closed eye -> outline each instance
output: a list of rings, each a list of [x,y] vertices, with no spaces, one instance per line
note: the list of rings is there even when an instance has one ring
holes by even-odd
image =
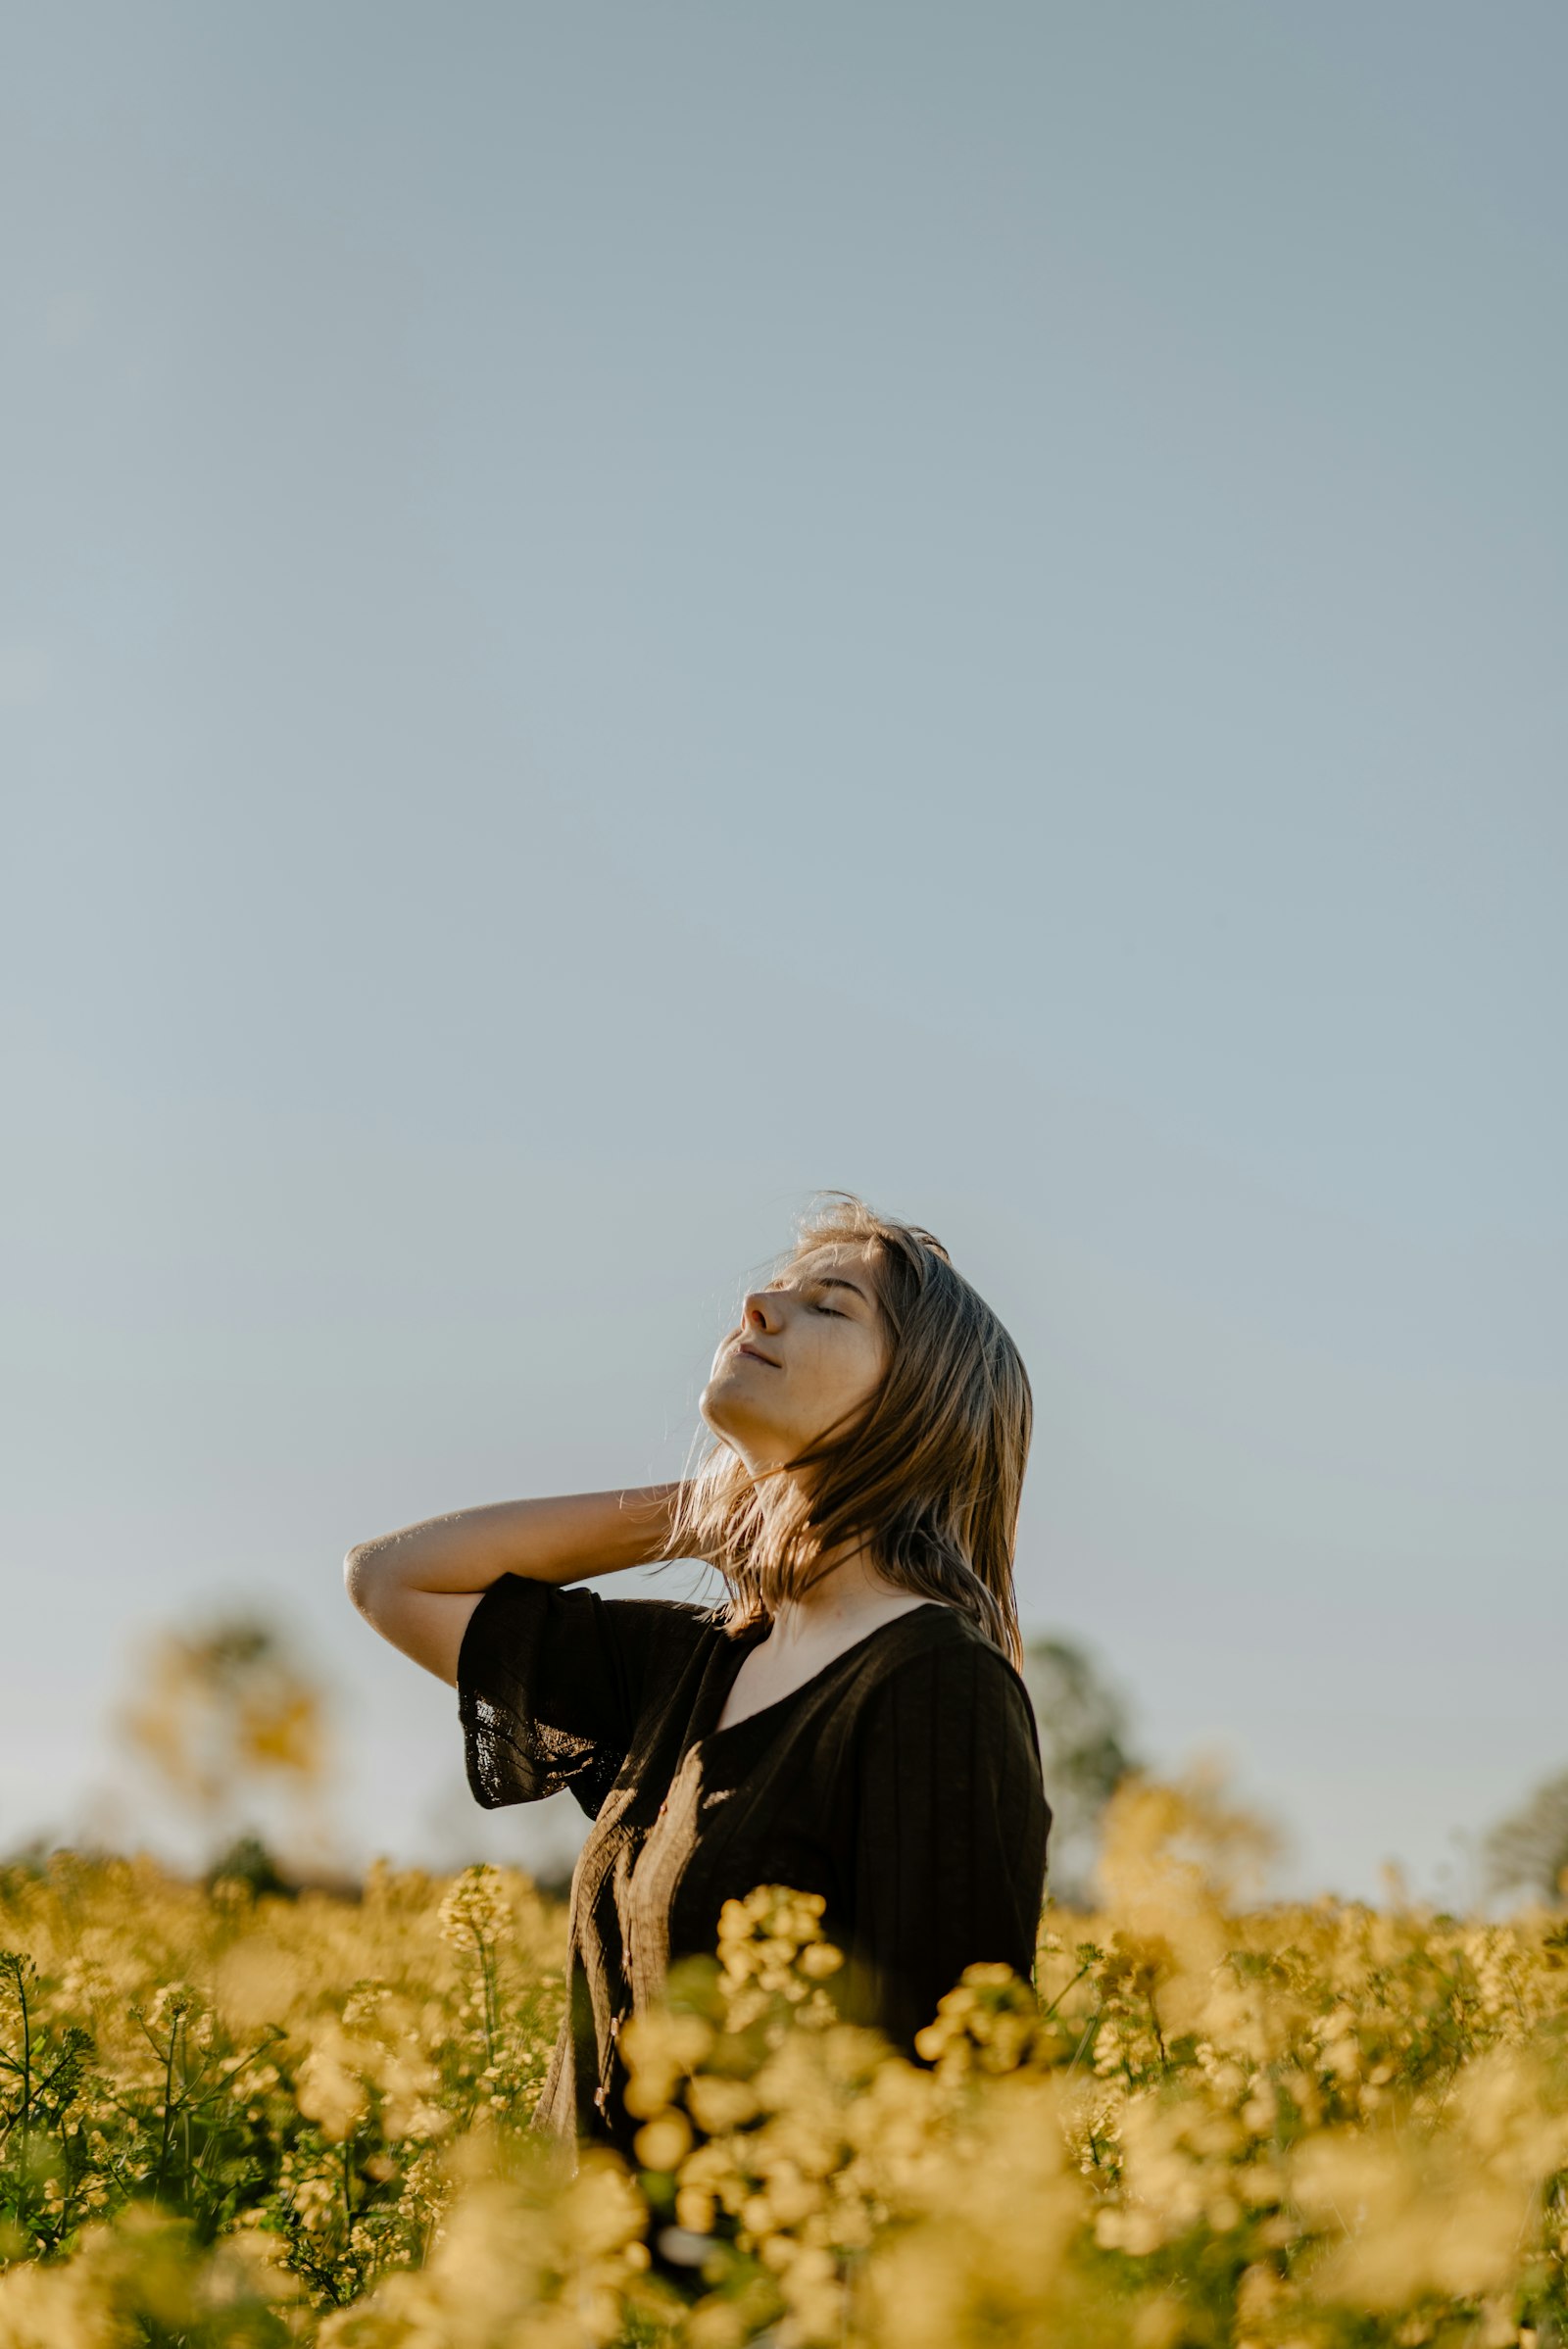
[[[839,1309],[820,1303],[815,1303],[812,1308],[820,1313],[828,1314],[834,1317],[844,1318],[848,1317]]]

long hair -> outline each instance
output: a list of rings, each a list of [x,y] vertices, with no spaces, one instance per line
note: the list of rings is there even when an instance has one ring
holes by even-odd
[[[876,1212],[853,1193],[827,1192],[808,1209],[777,1270],[784,1273],[809,1251],[830,1243],[864,1245],[889,1341],[886,1370],[873,1395],[792,1459],[755,1477],[732,1446],[717,1439],[681,1489],[662,1557],[706,1559],[723,1574],[730,1594],[714,1618],[735,1638],[812,1586],[816,1561],[842,1545],[862,1545],[883,1577],[923,1598],[945,1601],[969,1616],[1019,1670],[1023,1654],[1012,1583],[1021,1489],[1032,1433],[1033,1397],[1021,1356],[1000,1319],[955,1268],[945,1248],[925,1229]]]

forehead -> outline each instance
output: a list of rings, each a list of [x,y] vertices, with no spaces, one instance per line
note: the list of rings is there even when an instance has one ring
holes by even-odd
[[[874,1299],[877,1294],[874,1251],[869,1243],[830,1242],[803,1251],[783,1268],[782,1278],[821,1278],[833,1276],[853,1281]]]

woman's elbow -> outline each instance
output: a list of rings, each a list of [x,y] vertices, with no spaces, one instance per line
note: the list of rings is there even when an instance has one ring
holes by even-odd
[[[345,1554],[343,1562],[344,1585],[349,1599],[361,1614],[368,1614],[379,1579],[375,1554],[376,1544],[371,1542],[354,1545]]]

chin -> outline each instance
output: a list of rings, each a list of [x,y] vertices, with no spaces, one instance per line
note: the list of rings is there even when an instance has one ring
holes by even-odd
[[[730,1408],[729,1382],[721,1373],[705,1388],[699,1402],[700,1415],[712,1434],[732,1448],[738,1450],[741,1442],[759,1432],[752,1418],[743,1411],[738,1413]]]
[[[713,1434],[722,1438],[726,1436],[723,1389],[724,1383],[721,1377],[714,1377],[705,1387],[698,1405],[700,1416]]]

